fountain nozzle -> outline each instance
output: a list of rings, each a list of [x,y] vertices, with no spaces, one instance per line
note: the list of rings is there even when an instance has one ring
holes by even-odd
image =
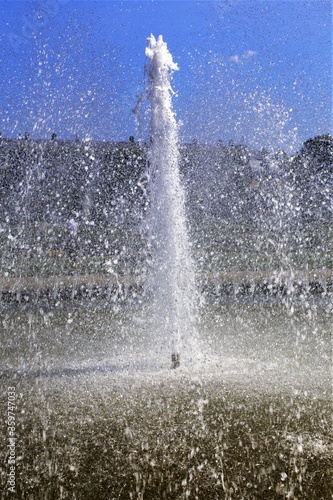
[[[172,365],[171,368],[174,369],[178,368],[180,365],[180,357],[178,353],[173,353],[171,356]]]

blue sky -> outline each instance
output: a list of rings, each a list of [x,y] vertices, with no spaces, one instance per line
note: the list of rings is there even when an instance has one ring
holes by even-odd
[[[152,33],[156,36],[162,34],[180,70],[174,74],[173,85],[175,91],[174,108],[181,124],[179,133],[182,141],[197,139],[201,142],[230,141],[243,142],[255,148],[284,149],[288,152],[297,150],[305,140],[316,135],[332,132],[332,5],[330,0],[241,0],[201,1],[133,0],[129,1],[19,0],[0,0],[0,57],[1,67],[0,96],[1,130],[4,136],[16,137],[28,131],[33,137],[49,137],[53,131],[63,138],[84,137],[101,140],[127,140],[130,135],[145,138],[149,121],[147,108],[142,108],[141,127],[137,128],[132,110],[145,86],[144,67],[146,38]]]

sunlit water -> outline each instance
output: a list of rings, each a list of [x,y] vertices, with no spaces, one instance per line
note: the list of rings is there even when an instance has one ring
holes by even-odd
[[[201,343],[207,356],[204,363],[170,370],[169,343],[158,337],[155,343],[137,304],[111,310],[110,304],[91,304],[6,308],[0,333],[1,348],[7,360],[1,377],[2,397],[5,403],[7,385],[15,386],[17,393],[17,423],[20,475],[16,482],[20,498],[255,498],[326,498],[330,487],[330,359],[331,314],[329,300],[310,299],[307,304],[296,304],[290,316],[281,301],[247,300],[215,300],[206,306],[201,323]],[[2,440],[6,440],[6,425],[1,428]]]
[[[190,359],[199,355],[195,350],[195,317],[197,304],[194,267],[192,262],[185,213],[185,194],[181,184],[179,168],[178,128],[172,106],[172,91],[171,82],[172,72],[178,69],[161,36],[156,40],[152,34],[147,41],[146,55],[150,61],[146,68],[149,80],[149,84],[146,91],[151,104],[151,118],[150,123],[151,141],[149,146],[147,175],[149,180],[148,185],[150,196],[149,214],[146,222],[147,226],[148,242],[152,259],[147,287],[151,292],[150,309],[147,313],[158,336],[169,340],[171,354]],[[154,356],[147,348],[147,357]]]
[[[168,353],[169,343],[160,332],[152,331],[138,304],[115,306],[105,303],[83,302],[79,304],[59,304],[55,308],[45,304],[27,307],[8,307],[2,314],[1,337],[1,348],[6,362],[0,368],[7,377],[56,377],[101,371],[137,373],[136,371],[151,372],[168,370],[170,365]],[[324,381],[329,375],[331,323],[330,299],[311,298],[305,303],[295,303],[291,315],[279,299],[267,301],[253,298],[214,302],[207,304],[201,318],[200,338],[204,355],[204,362],[187,365],[183,372],[199,373],[203,376],[236,376],[241,382],[243,370],[257,378],[258,384],[265,383],[264,377],[266,372],[280,380],[298,383],[300,378],[305,377],[303,382],[311,385],[315,373],[322,376]]]
[[[178,170],[177,127],[171,104],[171,73],[175,66],[163,40],[150,37],[147,46],[152,139],[148,156],[149,164],[140,181],[143,190],[148,189],[152,197],[145,225],[137,203],[133,202],[132,211],[138,210],[144,240],[148,246],[148,265],[136,247],[136,263],[128,262],[128,276],[116,267],[120,253],[103,262],[118,287],[123,290],[125,281],[142,274],[147,284],[134,295],[81,298],[69,294],[66,300],[35,295],[2,301],[0,330],[1,370],[1,401],[6,409],[8,387],[16,387],[16,497],[27,499],[63,498],[84,499],[273,499],[277,498],[328,499],[331,489],[331,384],[330,371],[332,316],[331,292],[324,287],[322,294],[311,294],[309,288],[297,295],[294,285],[297,268],[293,259],[303,255],[290,247],[295,244],[289,228],[298,218],[293,188],[276,177],[255,193],[256,201],[264,207],[252,226],[259,232],[244,235],[244,227],[240,226],[240,241],[248,250],[232,254],[227,238],[228,221],[221,227],[220,213],[210,222],[207,209],[219,198],[210,196],[212,188],[218,193],[228,182],[216,185],[214,169],[220,152],[196,151],[202,177],[200,197],[192,190],[192,203],[203,204],[197,229],[196,271],[202,294],[198,294],[185,211],[185,197]],[[263,295],[253,291],[243,295],[236,293],[240,276],[250,265],[260,282],[260,266],[285,283],[279,293]],[[24,201],[25,213],[15,240],[25,231],[31,208],[27,200],[34,193],[30,170]],[[7,487],[7,462],[3,453],[0,478],[2,498],[13,498]],[[118,227],[114,234],[124,248],[134,238]],[[180,353],[185,362],[176,370],[170,370],[170,353]],[[83,221],[88,227],[94,223],[91,202],[87,199]],[[8,442],[7,419],[1,419],[0,436],[5,447]],[[123,223],[122,214],[116,220],[117,210],[125,201],[120,197],[112,215],[119,225]],[[233,293],[223,293],[223,277],[227,275]],[[242,210],[241,201],[232,214],[237,220]],[[231,167],[223,176],[238,177]],[[209,289],[202,286],[206,279],[215,282]],[[84,153],[96,161],[88,145]],[[29,247],[30,236],[20,250]],[[230,266],[230,273],[223,273],[225,265]],[[86,254],[92,246],[89,235]],[[65,263],[57,267],[65,274]],[[221,262],[222,246],[227,249]],[[47,276],[48,267],[39,266]],[[10,263],[10,249],[5,264]]]

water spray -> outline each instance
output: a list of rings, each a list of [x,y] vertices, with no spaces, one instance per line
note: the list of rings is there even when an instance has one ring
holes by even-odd
[[[157,328],[170,340],[172,369],[180,366],[180,352],[184,344],[189,345],[194,314],[193,305],[195,294],[194,269],[190,255],[190,248],[185,215],[185,197],[179,173],[178,127],[172,105],[173,90],[171,86],[172,73],[178,69],[161,35],[157,40],[152,34],[147,40],[146,55],[149,61],[145,68],[150,82],[145,92],[151,104],[150,134],[151,138],[148,156],[149,164],[149,189],[151,198],[149,220],[150,235],[149,237],[152,250],[153,266],[153,281],[152,286],[155,302],[154,306]]]

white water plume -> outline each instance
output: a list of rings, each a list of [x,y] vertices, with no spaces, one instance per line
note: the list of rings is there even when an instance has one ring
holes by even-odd
[[[149,85],[146,91],[151,104],[151,119],[150,123],[151,139],[148,158],[149,170],[150,209],[149,218],[149,237],[152,265],[150,286],[153,293],[153,317],[154,328],[168,341],[173,355],[186,357],[192,351],[195,337],[196,295],[194,266],[190,254],[190,245],[186,226],[185,205],[185,195],[181,183],[179,170],[178,127],[172,107],[172,99],[173,91],[171,85],[172,72],[178,69],[161,35],[157,40],[151,35],[147,40],[146,56],[150,59],[146,69],[149,79]]]

